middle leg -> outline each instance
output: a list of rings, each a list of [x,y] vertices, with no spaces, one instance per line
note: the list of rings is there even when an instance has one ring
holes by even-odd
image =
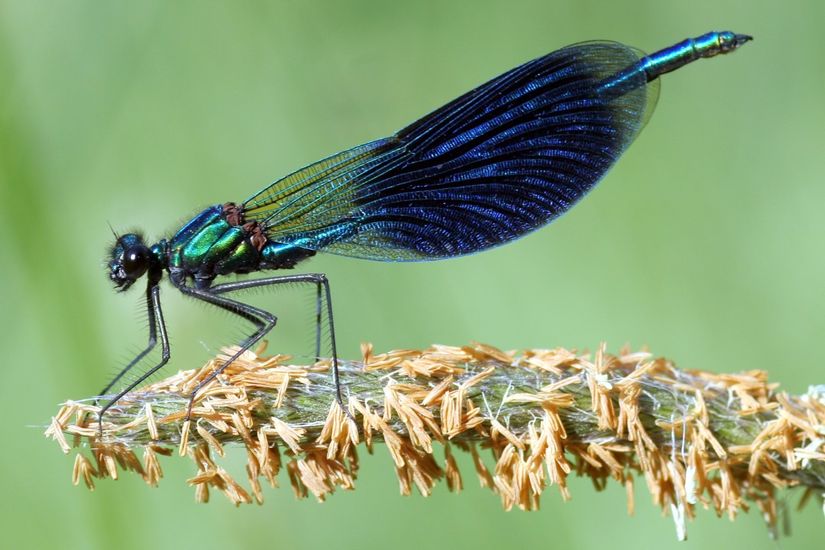
[[[321,331],[323,302],[326,301],[326,312],[329,322],[332,359],[333,382],[335,386],[335,398],[342,410],[351,418],[349,411],[344,405],[339,375],[338,360],[330,286],[327,276],[321,273],[310,273],[281,276],[277,276],[226,283],[211,287],[208,292],[215,295],[219,295],[252,288],[275,285],[297,283],[312,284],[316,285],[316,359],[320,359]]]

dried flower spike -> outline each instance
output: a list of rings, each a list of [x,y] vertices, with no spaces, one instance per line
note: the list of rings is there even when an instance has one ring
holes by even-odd
[[[452,491],[464,486],[452,449],[470,451],[480,484],[498,493],[504,508],[538,509],[543,488],[556,484],[564,500],[570,496],[566,478],[572,473],[589,477],[602,489],[611,477],[628,489],[628,508],[632,513],[634,478],[643,477],[655,504],[672,514],[680,539],[685,536],[685,518],[693,518],[698,505],[732,517],[755,502],[774,533],[777,490],[801,485],[806,497],[825,493],[825,386],[812,387],[807,394],[795,397],[780,393],[761,371],[722,375],[677,369],[672,363],[645,352],[610,354],[601,345],[593,358],[564,349],[504,352],[485,344],[461,347],[435,346],[422,351],[404,350],[375,355],[371,346],[363,346],[364,362],[343,362],[340,369],[351,418],[335,402],[328,361],[306,366],[286,365],[287,356],[264,357],[247,351],[201,394],[189,421],[183,422],[191,388],[210,375],[220,358],[195,371],[182,372],[126,396],[108,412],[100,438],[96,407],[88,402],[66,402],[45,431],[66,453],[85,444],[91,449],[91,458],[77,454],[72,480],[94,489],[94,478],[117,477],[121,471],[136,471],[152,486],[163,477],[158,455],[171,455],[176,448],[195,462],[196,474],[190,480],[198,501],[207,502],[212,488],[221,491],[235,504],[264,501],[260,478],[275,488],[284,455],[287,474],[296,496],[324,499],[338,488],[353,489],[358,468],[357,446],[385,443],[405,495],[415,486],[425,497],[442,477]],[[228,443],[247,448],[248,491],[218,464]],[[486,466],[479,449],[491,451],[494,467]],[[439,445],[445,449],[442,462],[435,457]]]

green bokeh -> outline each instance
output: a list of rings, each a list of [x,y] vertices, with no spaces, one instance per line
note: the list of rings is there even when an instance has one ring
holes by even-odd
[[[825,381],[822,236],[825,232],[825,3],[709,0],[673,2],[638,1],[282,2],[240,4],[209,2],[0,2],[0,338],[3,360],[3,482],[0,521],[4,547],[231,548],[419,548],[423,545],[540,548],[775,548],[755,511],[731,523],[703,510],[688,527],[689,543],[677,545],[671,520],[661,517],[639,482],[636,517],[626,517],[622,487],[596,494],[585,480],[572,481],[573,502],[563,503],[554,488],[547,490],[540,513],[502,512],[496,496],[478,488],[468,460],[462,459],[467,491],[456,497],[440,486],[431,498],[400,497],[386,450],[366,458],[356,492],[335,494],[326,504],[294,500],[289,489],[267,490],[265,506],[235,509],[217,495],[209,505],[196,505],[185,481],[193,468],[183,460],[165,459],[166,478],[155,491],[133,476],[100,484],[94,493],[69,485],[72,461],[43,439],[40,428],[63,399],[92,394],[146,337],[138,292],[114,294],[100,266],[110,239],[107,220],[119,231],[139,226],[155,239],[205,205],[244,198],[279,175],[339,150],[386,134],[515,64],[575,41],[609,37],[650,51],[713,29],[752,33],[757,39],[734,55],[695,64],[664,78],[658,110],[642,135],[601,185],[580,205],[550,228],[485,254],[432,264],[388,265],[335,257],[315,258],[308,266],[328,274],[333,285],[341,355],[357,358],[359,341],[373,341],[379,350],[481,340],[504,348],[646,344],[685,367],[723,371],[762,368],[792,393]],[[163,287],[176,368],[195,367],[242,328]],[[822,542],[823,516],[815,505],[791,514],[794,534],[782,543],[785,549],[818,547]],[[303,338],[297,328],[286,326],[282,335]]]

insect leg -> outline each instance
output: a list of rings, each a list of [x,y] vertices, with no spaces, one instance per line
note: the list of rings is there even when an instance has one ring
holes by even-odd
[[[315,356],[316,361],[320,361],[321,345],[322,321],[322,305],[323,301],[322,294],[322,285],[319,280],[316,284],[316,315],[315,319],[316,327]]]
[[[100,397],[106,395],[109,391],[122,377],[145,357],[155,346],[157,342],[157,317],[153,305],[152,290],[157,285],[147,285],[145,298],[149,324],[149,335],[147,347],[130,361],[98,394]]]
[[[333,380],[336,392],[335,397],[337,402],[343,411],[351,418],[349,411],[344,405],[339,377],[338,360],[330,287],[328,279],[324,273],[310,273],[308,274],[301,274],[271,277],[232,282],[214,286],[207,291],[212,294],[220,294],[264,286],[293,283],[308,283],[315,284],[317,288],[316,299],[316,352],[320,356],[320,327],[322,303],[326,299],[326,312],[329,320],[332,354]]]
[[[280,276],[258,279],[254,279],[221,284],[210,287],[208,291],[213,294],[224,294],[255,287],[272,285],[282,283],[314,283],[316,287],[315,337],[315,361],[320,360],[321,351],[323,298],[323,284],[321,281],[321,274],[307,274],[309,275],[285,276]],[[260,320],[254,317],[249,317],[248,320],[256,324],[261,324]],[[234,313],[238,312],[229,309]]]
[[[138,378],[121,391],[98,411],[99,430],[102,435],[102,420],[105,413],[118,401],[125,395],[140,384],[165,365],[170,357],[170,349],[167,332],[160,301],[160,290],[157,282],[150,281],[147,290],[147,300],[149,304],[150,320],[153,328],[149,335],[155,332],[155,324],[160,337],[162,354],[161,361]],[[130,364],[128,368],[123,370],[107,389],[141,358],[153,347],[152,337],[150,337],[150,346]]]
[[[263,338],[277,324],[277,317],[269,312],[232,299],[221,296],[212,289],[206,290],[188,287],[184,283],[176,287],[184,294],[223,309],[250,321],[257,326],[256,331],[242,342],[240,348],[221,365],[196,385],[191,394],[185,419],[189,420],[195,399],[201,389],[207,385],[224,371],[229,365]]]

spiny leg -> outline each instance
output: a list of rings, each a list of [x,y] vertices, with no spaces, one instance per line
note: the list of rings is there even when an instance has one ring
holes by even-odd
[[[258,331],[263,330],[266,324],[259,312],[269,315],[269,312],[255,308],[251,306],[249,310],[239,310],[237,304],[247,305],[233,300],[228,300],[229,304],[222,301],[218,303],[205,300],[210,304],[242,318],[248,321],[257,327]],[[250,349],[254,342],[247,344],[251,337],[241,341],[240,346],[245,349]],[[223,285],[217,285],[217,286],[201,292],[206,292],[210,294],[220,294],[220,292],[214,292],[214,288],[218,288]],[[188,287],[177,286],[184,293],[192,289]],[[256,313],[249,311],[258,309]]]
[[[297,275],[278,276],[225,283],[208,288],[211,294],[224,294],[257,287],[274,285],[278,284],[307,283],[315,284],[316,288],[315,333],[315,360],[319,361],[321,357],[322,324],[323,304],[323,289],[326,278],[324,274],[303,274]],[[330,330],[334,332],[332,325]]]
[[[321,346],[322,320],[322,304],[323,300],[322,295],[322,284],[319,282],[316,283],[316,316],[315,321],[316,325],[315,354],[315,358],[316,362],[320,360]]]
[[[99,432],[102,437],[103,427],[102,421],[104,415],[116,402],[164,366],[170,358],[170,349],[166,327],[161,306],[158,282],[150,280],[147,286],[147,296],[152,327],[157,326],[161,342],[162,357],[160,362],[146,372],[111,399],[98,413],[98,420]],[[108,389],[138,361],[134,360],[126,370],[125,368],[107,388]],[[143,357],[152,348],[150,347],[137,358]],[[154,327],[150,333],[154,333]]]
[[[106,395],[109,391],[121,378],[144,358],[156,346],[157,340],[157,317],[153,306],[152,289],[157,287],[157,285],[147,285],[145,298],[149,324],[149,334],[148,343],[145,349],[134,358],[100,391],[98,395],[102,396]]]
[[[293,283],[311,283],[317,286],[316,321],[316,353],[320,356],[320,341],[321,311],[323,299],[325,296],[330,329],[330,342],[332,350],[333,381],[335,386],[335,399],[347,416],[354,420],[348,409],[344,404],[342,396],[338,365],[338,358],[329,280],[324,273],[309,273],[238,281],[214,286],[207,292],[213,295],[227,293],[262,286]],[[221,369],[225,368],[226,363]]]
[[[187,287],[184,283],[176,287],[184,294],[220,308],[251,321],[259,328],[242,342],[241,347],[219,367],[198,383],[192,391],[187,409],[186,422],[190,419],[193,406],[198,393],[224,371],[227,367],[264,337],[277,324],[277,317],[269,312],[238,301],[223,297],[215,293],[213,289],[205,290]]]

